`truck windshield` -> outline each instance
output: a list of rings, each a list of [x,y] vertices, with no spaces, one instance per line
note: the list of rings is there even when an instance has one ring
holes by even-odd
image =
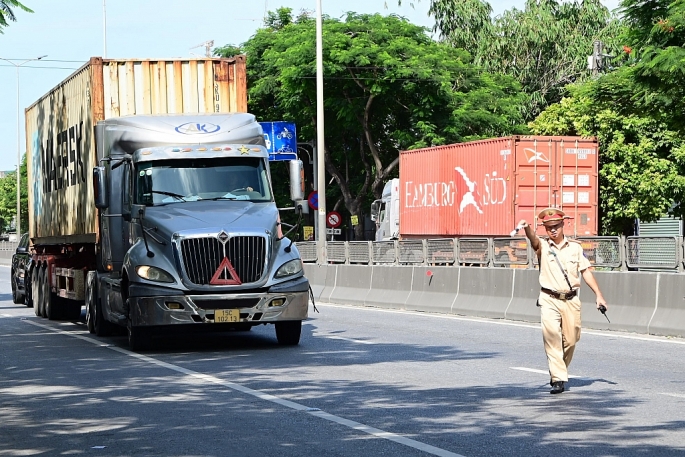
[[[147,205],[160,205],[172,203],[205,200],[247,200],[255,202],[264,202],[272,200],[268,174],[263,160],[258,158],[232,158],[221,158],[170,160],[143,162],[136,164],[135,173],[135,203]]]

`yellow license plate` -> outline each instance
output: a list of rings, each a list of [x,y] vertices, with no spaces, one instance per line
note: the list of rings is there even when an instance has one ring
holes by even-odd
[[[226,309],[222,310],[215,310],[214,323],[231,323],[240,321],[240,314],[238,309]]]

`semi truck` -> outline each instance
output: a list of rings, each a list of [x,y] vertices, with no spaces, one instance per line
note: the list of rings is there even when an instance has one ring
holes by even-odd
[[[594,236],[598,234],[598,144],[595,137],[511,136],[400,152],[399,177],[388,181],[384,187],[381,198],[372,203],[371,218],[377,225],[376,240],[466,237],[470,236],[507,237],[522,218],[534,223],[539,212],[546,207],[559,207],[569,216],[565,232],[574,236]]]
[[[75,319],[85,306],[88,331],[103,337],[118,328],[126,329],[130,347],[135,350],[147,348],[153,336],[163,331],[182,331],[196,328],[249,330],[253,325],[274,324],[278,343],[285,345],[299,344],[302,322],[308,315],[309,287],[296,246],[283,233],[273,194],[269,164],[262,128],[253,115],[246,112],[245,57],[239,55],[231,59],[113,60],[94,58],[26,109],[29,192],[29,229],[33,253],[28,274],[34,314],[51,319]],[[291,198],[301,201],[303,194],[299,161],[291,162]]]

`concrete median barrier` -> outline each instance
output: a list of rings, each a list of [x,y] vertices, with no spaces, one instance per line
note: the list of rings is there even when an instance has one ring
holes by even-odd
[[[319,300],[322,292],[326,283],[327,269],[327,265],[311,264],[304,264],[304,269],[305,275],[309,281],[315,300]]]
[[[609,308],[607,312],[611,323],[596,309],[594,292],[582,281],[580,297],[583,304],[581,314],[583,326],[587,328],[616,330],[643,333],[648,333],[648,327],[656,306],[658,273],[634,272],[593,272],[606,300]]]
[[[540,291],[539,274],[539,270],[534,270],[514,269],[514,285],[512,298],[505,312],[505,318],[511,320],[516,320],[540,323],[540,309],[536,304]]]
[[[413,271],[413,267],[409,266],[372,266],[371,286],[364,303],[369,306],[376,306],[385,308],[404,309],[407,298],[411,290]]]
[[[321,291],[319,296],[319,300],[323,302],[330,302],[330,297],[336,285],[337,265],[326,265],[326,275],[324,285]]]
[[[305,264],[305,274],[309,278],[315,298],[319,301],[410,310],[525,321],[540,323],[540,310],[534,305],[540,291],[538,270],[495,268],[402,266],[390,265],[369,266],[361,265],[325,265]],[[608,302],[610,323],[596,310],[594,292],[582,281],[580,296],[583,305],[581,317],[584,328],[612,330],[681,337],[685,336],[685,275],[674,273],[642,272],[600,272],[593,272]]]
[[[335,286],[327,300],[333,303],[337,303],[359,305],[364,305],[366,296],[370,290],[372,270],[366,266],[356,265],[338,265]]]
[[[414,272],[411,290],[405,304],[405,309],[410,310],[444,313],[449,313],[451,309],[458,292],[459,276],[461,268],[455,267],[414,267]]]
[[[459,279],[459,291],[451,311],[453,313],[472,316],[504,319],[507,307],[511,301],[514,269],[502,268],[461,268]]]
[[[657,287],[658,291],[658,295],[656,308],[648,326],[649,334],[685,337],[685,276],[681,274],[664,273],[660,273]]]

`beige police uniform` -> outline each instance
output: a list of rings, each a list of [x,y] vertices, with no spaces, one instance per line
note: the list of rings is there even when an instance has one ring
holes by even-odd
[[[541,307],[541,322],[545,349],[548,361],[549,370],[552,382],[561,381],[568,382],[568,367],[571,362],[576,344],[580,340],[581,330],[581,303],[578,295],[569,300],[556,298],[545,292],[541,291],[539,297],[539,303]],[[569,286],[552,252],[556,253],[561,264],[565,270],[572,289],[577,291],[580,287],[580,278],[582,271],[590,267],[590,263],[584,255],[583,250],[579,242],[564,237],[559,246],[550,241],[540,239],[541,250],[539,262],[540,266],[540,274],[539,279],[541,287],[559,292],[569,292]]]

